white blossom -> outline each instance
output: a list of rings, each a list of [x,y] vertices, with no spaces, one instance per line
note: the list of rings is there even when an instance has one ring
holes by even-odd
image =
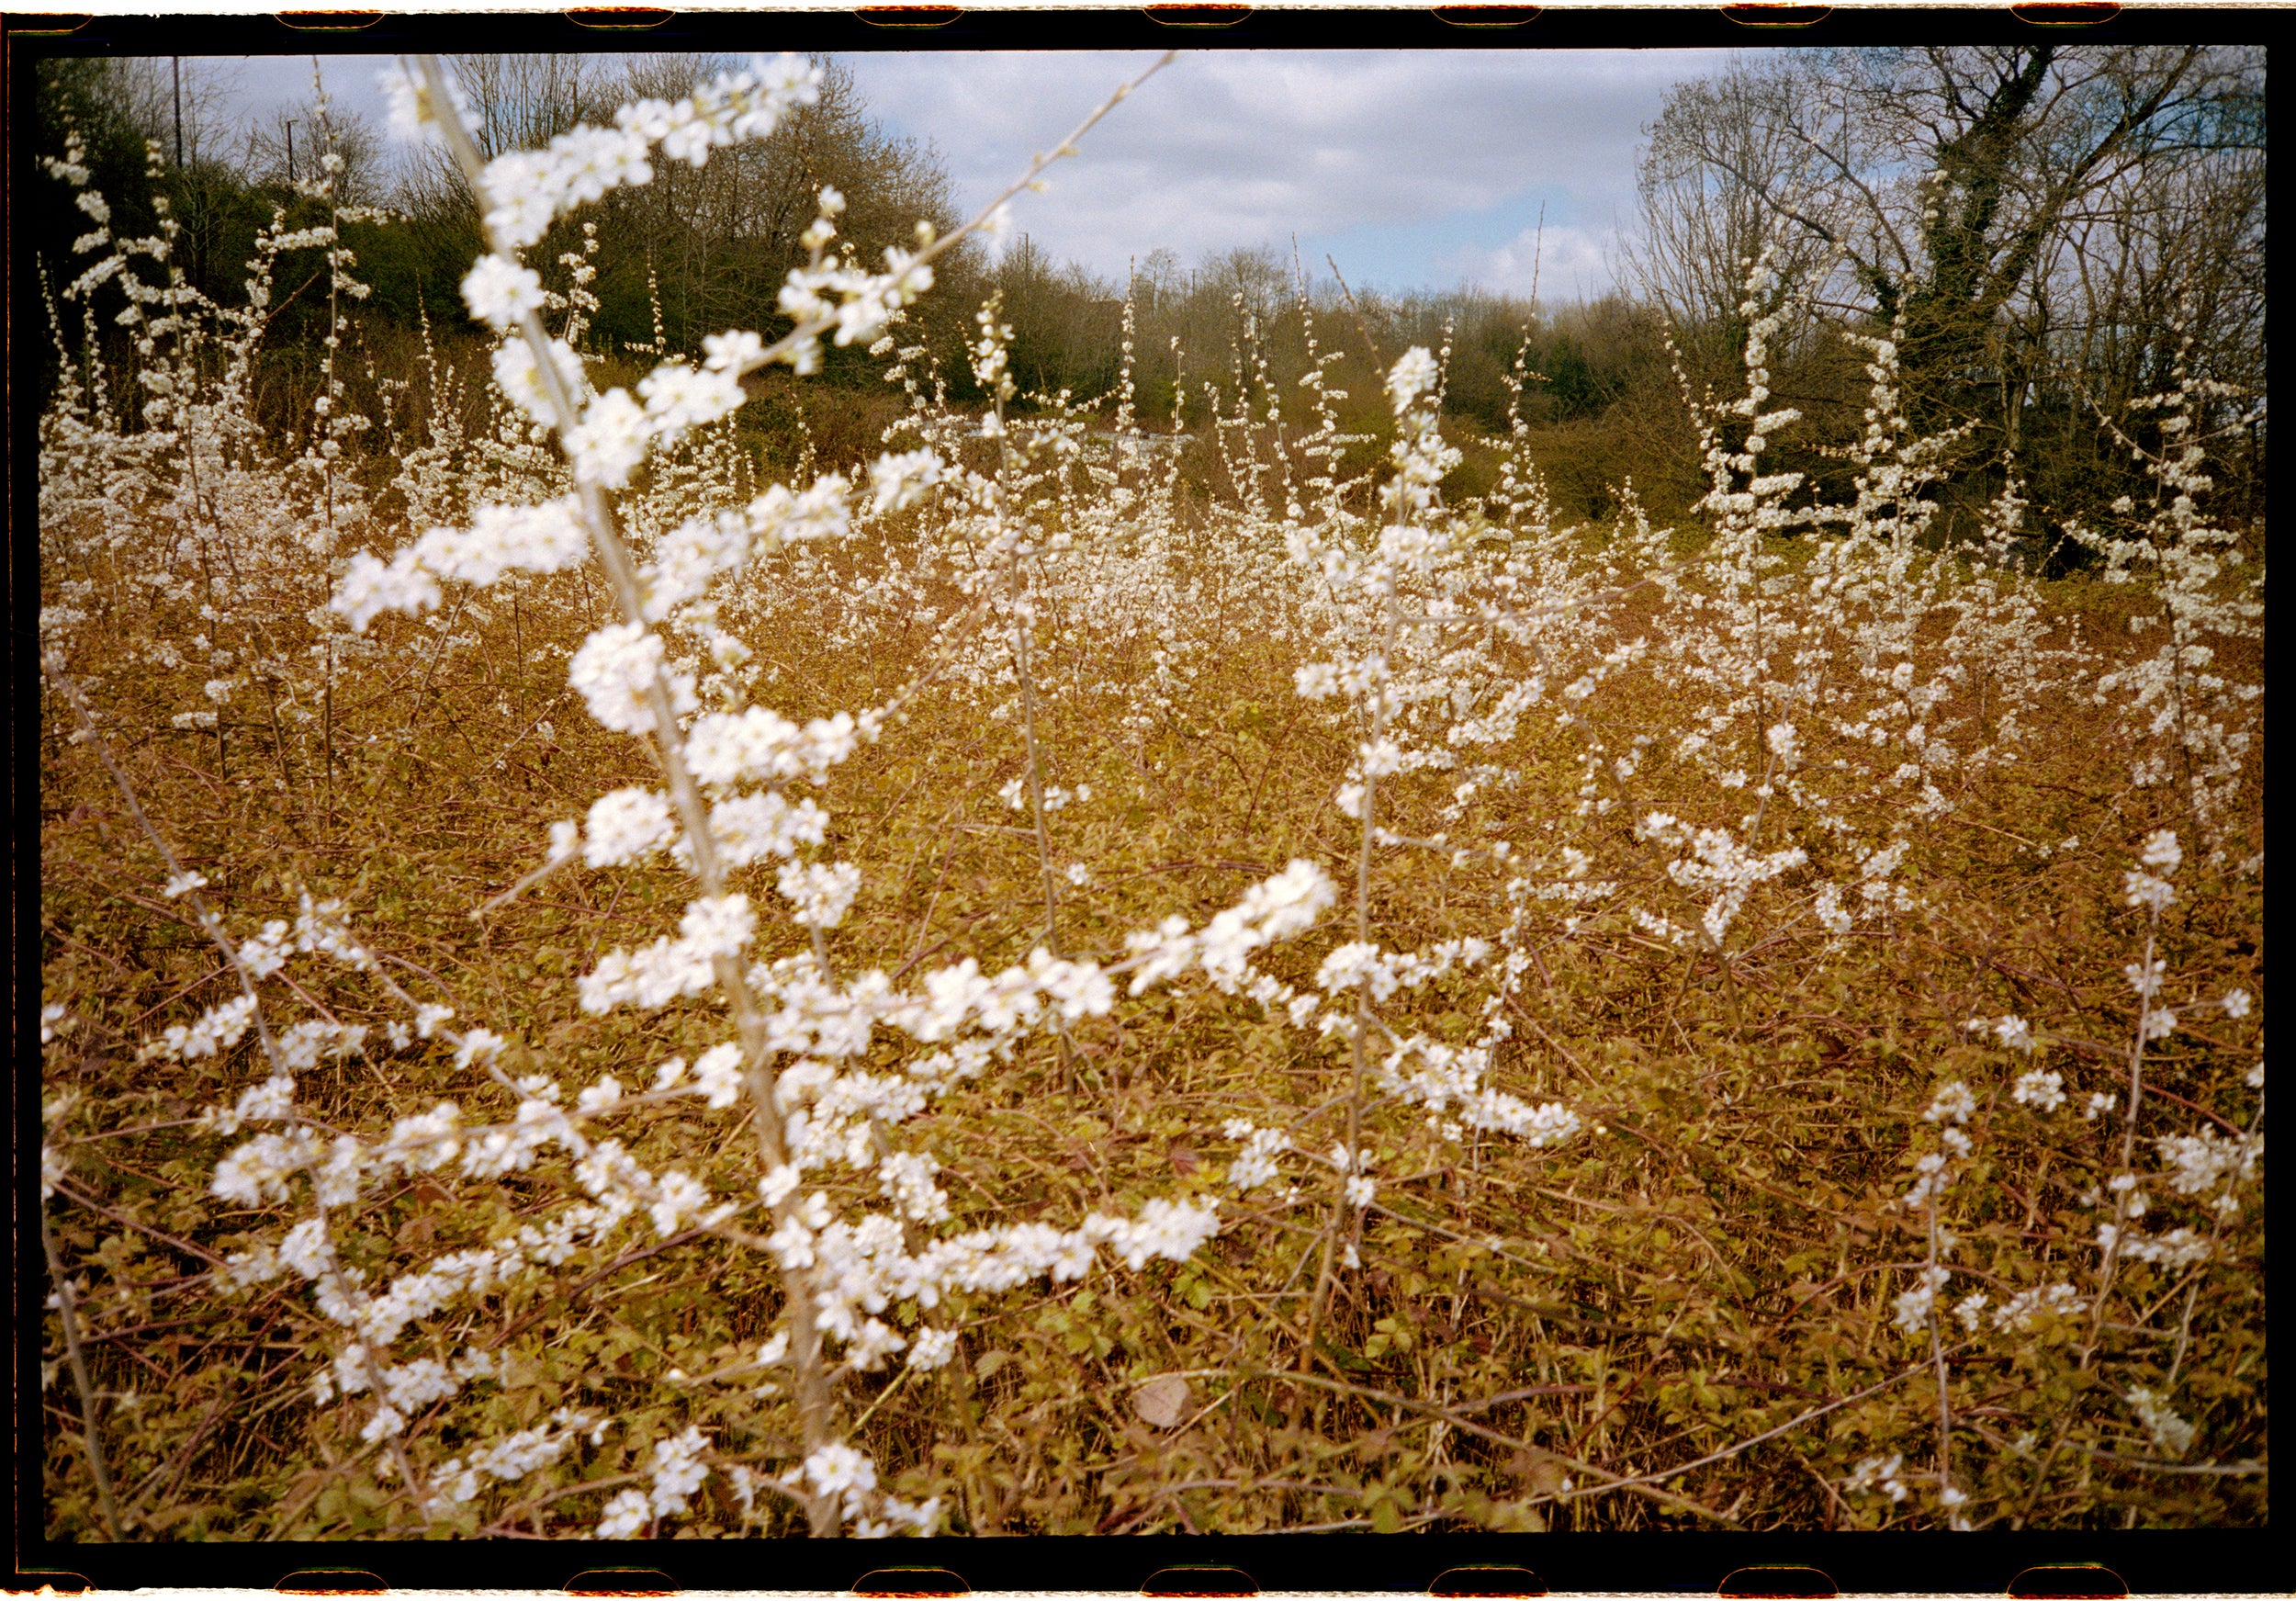
[[[546,303],[539,275],[532,268],[498,254],[482,255],[462,281],[462,293],[473,314],[500,332],[527,313],[541,310]]]
[[[801,925],[827,929],[839,924],[861,884],[860,868],[849,863],[805,864],[790,862],[780,868],[778,877],[779,893],[793,906],[793,919]]]
[[[2012,1099],[2018,1103],[2032,1107],[2036,1111],[2045,1114],[2054,1111],[2065,1102],[2062,1076],[2054,1071],[2033,1069],[2019,1077],[2012,1087]]]
[[[2194,1425],[2176,1414],[2166,1398],[2144,1387],[2133,1387],[2127,1393],[2125,1399],[2149,1432],[2155,1446],[2172,1456],[2181,1456],[2190,1449],[2198,1432]]]

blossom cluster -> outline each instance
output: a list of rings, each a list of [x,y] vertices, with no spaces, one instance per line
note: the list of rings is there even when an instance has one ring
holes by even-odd
[[[442,600],[441,581],[457,581],[485,588],[511,572],[556,572],[575,566],[587,558],[591,542],[578,506],[569,497],[529,506],[486,505],[478,509],[468,529],[434,528],[401,550],[387,565],[364,550],[353,556],[330,604],[356,630],[364,632],[377,615],[387,611],[412,612],[438,607]]]

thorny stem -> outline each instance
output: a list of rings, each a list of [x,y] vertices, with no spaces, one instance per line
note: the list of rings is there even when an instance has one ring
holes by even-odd
[[[133,817],[162,856],[172,879],[184,876],[179,861],[143,812],[134,788],[114,760],[77,685],[64,671],[61,660],[52,656],[43,660],[43,670],[71,701],[81,722],[85,738],[114,780]],[[185,894],[201,925],[224,953],[227,964],[239,975],[243,995],[253,1003],[252,1018],[273,1074],[284,1075],[287,1071],[273,1041],[250,975],[217,918],[194,888]],[[428,1491],[407,1455],[401,1439],[392,1437],[391,1448],[403,1479],[415,1497],[418,1513],[426,1527],[430,1524]],[[67,1336],[76,1347],[76,1338],[71,1333],[68,1284],[63,1282],[43,1210],[41,1220],[43,1243],[60,1286],[60,1304],[66,1309]],[[94,1448],[93,1415],[87,1413],[91,1451],[117,1539],[117,1516],[99,1454]],[[363,1358],[369,1383],[380,1400],[385,1393],[371,1351]],[[347,1300],[357,1299],[338,1276],[338,1288]],[[75,1374],[82,1372],[75,1356]]]
[[[1327,253],[1326,259],[1354,316],[1375,370],[1384,369],[1388,364],[1380,355],[1361,308],[1339,269],[1334,257]]]
[[[714,956],[715,977],[728,1003],[743,1049],[745,1084],[752,1107],[760,1162],[770,1172],[789,1161],[764,1013],[736,955]],[[654,724],[653,748],[692,853],[695,877],[707,898],[724,895],[724,874],[707,809],[683,760],[681,734],[662,673],[658,669],[646,686],[645,698]],[[824,1364],[823,1341],[816,1318],[814,1276],[809,1270],[781,1266],[789,1318],[794,1397],[808,1456],[841,1439]],[[637,574],[602,487],[576,474],[576,488],[585,524],[627,622],[649,631]],[[416,57],[450,150],[484,209],[483,162],[454,104],[436,57]],[[558,369],[539,315],[529,309],[518,324],[535,358],[537,374],[555,417],[560,445],[581,415]],[[837,1508],[824,1498],[808,1503],[809,1526],[816,1536],[834,1535],[838,1527]],[[794,1220],[802,1201],[793,1189],[773,1209],[782,1223]],[[490,250],[501,248],[481,215]]]
[[[737,958],[721,953],[712,964],[744,1049],[744,1078],[753,1107],[760,1161],[770,1169],[785,1165],[788,1155],[763,1011]],[[646,687],[645,699],[655,726],[653,748],[693,855],[694,874],[706,897],[722,896],[724,877],[707,810],[682,757],[682,739],[666,682],[658,668]],[[782,1267],[796,1403],[808,1455],[839,1440],[815,1312],[812,1273]],[[576,490],[583,521],[628,623],[650,631],[637,575],[602,488],[576,473]],[[480,204],[480,225],[490,253],[509,256],[485,218],[485,164],[448,91],[444,70],[435,55],[415,56],[447,148]],[[914,260],[919,265],[950,249],[1058,158],[1074,153],[1074,142],[1177,53],[1167,51],[1142,74],[1120,86],[1049,153],[1038,153],[1027,172],[970,223],[926,246]],[[580,421],[580,410],[559,372],[538,313],[529,309],[518,318],[561,444]],[[733,372],[736,378],[793,354],[832,326],[830,318],[807,321]],[[810,1527],[817,1537],[835,1534],[838,1527],[837,1508],[825,1497],[814,1497],[806,1502]],[[793,1189],[774,1208],[777,1218],[792,1222],[801,1203]]]
[[[216,614],[218,619],[217,635],[220,642],[222,608],[218,604],[212,569],[206,541],[203,537],[197,542],[203,582],[207,596],[208,608]],[[218,703],[212,724],[215,727],[219,778],[229,779],[229,773],[225,713],[227,703]]]
[[[324,679],[321,693],[322,703],[322,738],[325,759],[325,803],[327,818],[332,822],[334,809],[334,777],[335,757],[333,733],[334,726],[332,698],[334,677],[332,636],[325,639]]]
[[[2130,1052],[2130,1076],[2120,1162],[2115,1178],[2133,1176],[2136,1131],[2143,1087],[2142,1064],[2153,1006],[2152,970],[2158,932],[2159,910],[2155,906],[2151,910],[2141,971],[2140,1013]],[[2102,1336],[2107,1301],[2115,1275],[2131,1216],[2130,1203],[2134,1186],[2131,1183],[2115,1190],[2114,1235],[2099,1269],[2099,1285],[2089,1334],[2081,1354],[2079,1368],[2088,1370]]]
[[[401,1478],[413,1498],[417,1514],[425,1529],[432,1526],[431,1505],[433,1497],[424,1478],[418,1472],[406,1451],[403,1427],[388,1435],[388,1448]],[[332,1254],[332,1236],[323,1205],[314,1212],[323,1235],[329,1241],[330,1256],[323,1273],[332,1280],[335,1293],[349,1304],[360,1304],[366,1300],[348,1280]],[[391,1405],[375,1351],[360,1340],[354,1345],[365,1381],[381,1406]]]
[[[2197,1268],[2188,1291],[2179,1323],[2175,1349],[2166,1381],[2167,1388],[2173,1390],[2189,1347],[2191,1323],[2200,1282],[2200,1271]],[[2244,1147],[2253,1148],[2257,1127],[2262,1122],[2266,1095],[2259,1090],[2257,1106],[2241,1135]],[[2227,1214],[2222,1209],[2214,1211],[2210,1238],[2211,1257],[2222,1236]],[[2232,1190],[2232,1181],[2228,1178],[2223,1194],[2229,1196]]]
[[[1377,772],[1372,753],[1382,741],[1390,701],[1389,674],[1402,618],[1396,577],[1391,562],[1384,575],[1386,611],[1378,671],[1371,691],[1369,732],[1359,764],[1363,778],[1356,894],[1355,941],[1359,945],[1368,945],[1370,931],[1370,878],[1376,830]],[[1367,1038],[1377,1020],[1371,1012],[1368,983],[1359,980],[1356,988],[1356,1017],[1352,1041],[1351,1086],[1347,1104],[1345,1147],[1348,1162],[1323,1239],[1316,1287],[1308,1311],[1301,1356],[1302,1372],[1312,1356],[1318,1327],[1334,1281],[1334,1264],[1340,1234],[1349,1203],[1347,1183],[1362,1170],[1360,1140],[1366,1086]],[[1402,480],[1396,483],[1398,524],[1407,515]]]
[[[80,1338],[73,1287],[59,1257],[44,1203],[39,1208],[39,1224],[42,1246],[62,1324],[67,1356],[81,1403],[84,1443],[107,1529],[113,1541],[124,1540],[125,1536],[99,1435],[96,1398],[88,1372]]]
[[[1030,660],[1032,606],[1021,588],[1019,560],[1021,541],[1003,529],[1010,452],[1008,437],[1005,429],[1003,385],[994,398],[999,452],[995,503],[1001,541],[1007,546],[1007,592],[1013,610],[1013,645],[1022,699],[1024,738],[1045,909],[1045,944],[1052,956],[1062,956],[1057,930],[1057,899],[1043,794],[1042,769],[1036,729],[1037,703]]]
[[[172,881],[186,876],[179,861],[142,809],[134,788],[115,760],[95,720],[82,691],[65,670],[61,658],[52,654],[43,658],[42,671],[70,699],[80,722],[84,738],[112,777],[134,819],[160,854]],[[239,976],[243,996],[253,1005],[253,1020],[273,1074],[286,1073],[256,997],[253,978],[243,965],[237,949],[225,935],[220,922],[195,887],[184,893],[198,922],[220,950],[229,967]]]
[[[419,724],[429,696],[432,683],[446,652],[450,648],[455,627],[459,621],[467,599],[467,595],[457,595],[455,608],[441,623],[439,637],[416,693],[407,728],[411,734]]]
[[[1948,1497],[1952,1494],[1951,1457],[1952,1415],[1948,1388],[1948,1372],[1939,1318],[1941,1309],[1939,1256],[1938,1195],[1934,1190],[1928,1200],[1928,1252],[1925,1271],[1931,1296],[1929,1319],[1937,1395],[1938,1420],[1937,1474],[1941,1506],[1945,1508],[1950,1528],[1954,1521]]]
[[[1038,708],[1030,659],[1033,610],[1021,584],[1020,558],[1025,541],[1021,528],[1007,526],[1007,505],[1011,462],[1010,436],[1006,426],[1005,401],[1013,386],[1007,373],[984,366],[976,368],[985,383],[992,369],[996,372],[991,395],[997,448],[997,471],[990,491],[996,535],[993,548],[1004,551],[1006,594],[1012,612],[1015,669],[1020,688],[1027,769],[1045,913],[1044,945],[1054,957],[1062,955],[1057,930],[1057,897],[1044,803],[1041,760],[1036,727]],[[983,362],[1003,360],[1002,330],[996,318],[999,300],[993,295],[984,313]],[[1064,1030],[1062,1035],[1062,1054],[1064,1064],[1073,1058]]]
[[[326,114],[326,103],[322,86],[317,112],[322,145],[321,167],[330,208],[330,237],[327,259],[330,278],[328,317],[329,336],[321,366],[321,392],[330,405],[317,431],[321,437],[321,453],[324,489],[324,517],[330,531],[334,528],[335,458],[325,450],[325,443],[332,433],[336,358],[342,328],[340,296],[343,276],[340,207],[336,195],[336,175],[324,166],[325,156],[332,153],[332,134]],[[313,57],[315,77],[319,62]]]
[[[1057,930],[1057,898],[1043,795],[1042,768],[1036,727],[1038,708],[1030,657],[1033,608],[1021,585],[1022,530],[1007,525],[1007,506],[1011,462],[1010,436],[1006,426],[1005,400],[1012,387],[1009,378],[999,370],[991,388],[992,414],[997,445],[997,470],[990,490],[996,536],[991,550],[1001,549],[1005,557],[1005,592],[1012,612],[1015,671],[1020,686],[1027,770],[1045,911],[1044,943],[1052,955],[1062,956]],[[993,313],[999,306],[994,295],[984,315],[984,360],[1001,359],[1001,331]]]
[[[163,837],[150,822],[130,783],[114,761],[105,740],[96,727],[82,692],[52,656],[42,664],[50,678],[66,693],[80,719],[85,738],[113,778],[134,818],[160,852],[172,878],[184,876],[181,865]],[[253,979],[217,919],[195,888],[185,892],[200,924],[223,952],[228,965],[239,975],[243,994],[253,1004],[253,1020],[274,1075],[286,1073],[254,991]],[[63,1281],[43,1211],[41,1218],[43,1243],[60,1286],[60,1303],[66,1320],[67,1338],[74,1349],[75,1374],[82,1379],[85,1404],[84,1374],[77,1356],[67,1283]],[[418,1512],[428,1526],[428,1494],[397,1438],[391,1443],[404,1480],[417,1497]],[[116,1515],[99,1452],[96,1449],[92,1412],[86,1414],[91,1453],[115,1537],[119,1539]],[[379,1397],[384,1392],[370,1353],[366,1360],[370,1383]]]
[[[1746,847],[1750,851],[1753,847],[1765,815],[1768,802],[1774,792],[1773,784],[1781,757],[1773,749],[1770,753],[1761,780],[1757,787],[1758,806],[1747,829]]]
[[[1042,772],[1036,730],[1037,701],[1030,666],[1030,607],[1019,592],[1018,549],[1008,557],[1009,581],[1014,603],[1015,650],[1022,693],[1023,725],[1045,910],[1045,943],[1054,958],[1062,955],[1057,929],[1057,897],[1043,795]]]

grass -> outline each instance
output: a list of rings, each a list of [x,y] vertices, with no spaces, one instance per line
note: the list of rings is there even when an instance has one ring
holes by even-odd
[[[1221,1238],[1187,1265],[958,1304],[966,1356],[943,1372],[857,1379],[850,1405],[888,1480],[949,1497],[957,1528],[993,1530],[1869,1526],[1901,1515],[1840,1492],[1853,1461],[1922,1446],[1930,1368],[1889,1311],[1920,1250],[1920,1216],[1894,1210],[1924,1103],[1942,1077],[2005,1087],[2013,1054],[1961,1033],[1965,1016],[2013,1009],[2049,1018],[2075,1095],[2122,1082],[2130,999],[2116,970],[2138,936],[2114,890],[2149,797],[2111,782],[2110,713],[2065,705],[1917,844],[1906,869],[1923,903],[1812,958],[1806,940],[1780,934],[1716,968],[1622,927],[1542,928],[1493,1079],[1521,1096],[1559,1101],[1598,1132],[1553,1155],[1392,1125],[1374,1148],[1381,1194],[1311,1353],[1297,1348],[1321,1215],[1308,1206],[1232,1203]],[[684,891],[673,871],[567,872],[492,917],[469,915],[532,865],[545,824],[648,773],[637,748],[591,725],[537,664],[577,645],[594,610],[567,578],[491,607],[450,671],[427,671],[432,629],[388,626],[370,679],[337,690],[334,766],[243,712],[215,736],[168,728],[166,711],[198,696],[198,675],[84,657],[139,793],[236,929],[293,914],[298,893],[344,899],[408,987],[527,1043],[535,1067],[641,1081],[655,1062],[714,1043],[707,1006],[592,1020],[569,1005],[574,975],[670,921]],[[204,1194],[222,1143],[183,1123],[261,1072],[241,1052],[197,1064],[137,1065],[137,1042],[228,991],[213,951],[156,887],[164,875],[86,752],[51,741],[43,766],[43,993],[73,1024],[47,1052],[46,1094],[77,1098],[53,1133],[73,1165],[56,1232],[82,1273],[114,1468],[142,1535],[326,1538],[396,1528],[346,1413],[308,1398],[327,1327],[293,1284],[233,1300],[200,1293],[199,1271],[263,1225]],[[1330,803],[1350,751],[1344,729],[1291,693],[1287,657],[1211,605],[1188,693],[1131,738],[1112,737],[1110,701],[1147,652],[1103,664],[1111,690],[1057,701],[1040,735],[1094,800],[1053,817],[1061,852],[1092,873],[1063,909],[1067,947],[1099,953],[1173,911],[1199,923],[1295,855],[1346,872],[1356,826]],[[959,1223],[1072,1219],[1097,1205],[1219,1192],[1228,1118],[1330,1132],[1345,1062],[1247,1006],[1177,992],[1035,1045],[909,1126],[940,1157]],[[510,1375],[461,1430],[523,1427],[576,1399],[620,1419],[623,1433],[552,1489],[628,1472],[647,1429],[698,1418],[736,1440],[771,1426],[756,1403],[663,1381],[724,1365],[770,1326],[779,1293],[737,1245],[638,1235],[461,1316]],[[1040,937],[1034,845],[996,793],[1024,765],[1016,730],[929,696],[903,729],[838,771],[827,852],[860,864],[866,885],[836,944],[840,966],[902,974],[967,953],[994,972]],[[1999,1348],[1965,1341],[1948,1362],[1980,1505],[2027,1526],[2239,1522],[2261,1516],[2262,1478],[2147,1471],[2104,1423],[2049,1475],[2013,1442],[2111,1398],[2079,1364],[2080,1324],[2061,1319]],[[2043,1120],[1989,1093],[1979,1201],[1955,1226],[1982,1248],[2081,1270],[2082,1193],[2113,1166],[2114,1123]],[[2234,1267],[2261,1246],[2260,1217],[2244,1212],[2217,1264],[2142,1277],[2131,1314],[2205,1284],[2190,1336],[2211,1456],[2228,1462],[2263,1453],[2260,1283]],[[484,1243],[549,1196],[549,1185],[411,1182],[372,1199],[359,1223],[384,1261]],[[1499,874],[1399,852],[1376,871],[1373,922],[1401,949],[1489,929],[1505,902]],[[788,626],[760,638],[774,705],[794,718],[880,699],[917,664],[883,638],[836,651]],[[346,1129],[485,1092],[436,1047],[305,1077],[312,1115]],[[1541,727],[1495,753],[1522,778],[1491,810],[1494,836],[1595,845],[1619,829],[1575,826],[1573,740]],[[2171,914],[2164,950],[2189,983],[2252,975],[2262,941],[2256,890],[2231,880]],[[2237,1078],[2250,1029],[2185,1028],[2147,1069],[2176,1121],[2246,1122]],[[736,1130],[684,1113],[647,1118],[630,1148],[737,1195],[748,1159]],[[92,1514],[71,1406],[49,1391],[52,1529],[85,1529]],[[1468,1038],[1475,989],[1418,997],[1392,1026]],[[2126,593],[2072,581],[2045,598],[2110,639]],[[1686,708],[1658,685],[1617,695],[1607,727],[1667,727]],[[354,976],[298,975],[310,1005],[382,1022]],[[1188,1418],[1163,1430],[1138,1415],[1139,1383],[1185,1375]],[[480,1528],[555,1529],[580,1497],[500,1509]],[[1398,832],[1434,831],[1438,788],[1398,795]],[[1268,965],[1304,983],[1306,956]]]

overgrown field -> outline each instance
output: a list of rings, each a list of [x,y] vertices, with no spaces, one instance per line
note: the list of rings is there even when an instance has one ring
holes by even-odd
[[[2228,401],[2197,372],[2124,423],[2159,491],[2107,528],[2065,530],[2088,569],[2043,583],[2030,511],[2005,495],[1978,545],[1943,548],[1928,502],[1952,442],[1908,436],[1888,338],[1863,337],[1874,395],[1852,503],[1822,506],[1760,458],[1795,417],[1773,406],[1755,310],[1743,395],[1705,412],[1710,493],[1690,524],[1563,524],[1517,436],[1494,494],[1446,499],[1437,359],[1390,352],[1388,456],[1353,478],[1336,416],[1289,435],[1248,381],[1208,421],[1234,493],[1192,489],[1131,398],[958,413],[901,331],[930,254],[873,275],[834,256],[830,200],[781,344],[734,335],[602,396],[584,375],[580,257],[553,304],[515,259],[580,186],[553,166],[478,170],[493,250],[467,293],[507,336],[492,373],[339,374],[299,433],[248,423],[261,320],[172,293],[165,239],[89,245],[119,265],[58,290],[66,378],[41,436],[41,1049],[46,1528],[62,1539],[2223,1525],[2265,1518],[2260,538],[2211,518],[2204,440]],[[865,473],[765,485],[737,433],[743,375],[838,333],[875,346],[910,407]],[[783,63],[606,132],[668,161],[767,125],[805,80]],[[262,259],[317,252],[348,327],[357,278],[332,237],[279,236]],[[134,365],[104,363],[93,305],[126,286]],[[972,359],[996,390],[1005,338],[992,304]]]

